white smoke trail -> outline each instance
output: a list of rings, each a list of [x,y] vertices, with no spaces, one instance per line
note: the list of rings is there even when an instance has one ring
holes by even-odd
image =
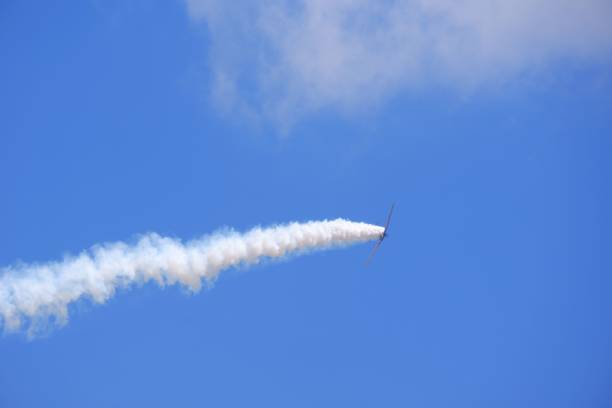
[[[179,283],[194,291],[199,291],[203,279],[208,282],[213,281],[223,269],[242,264],[254,264],[264,257],[279,258],[291,253],[344,245],[377,239],[384,230],[379,226],[338,219],[330,221],[315,221],[304,223],[294,223],[266,228],[255,228],[241,235],[233,231],[215,234],[184,243],[178,240],[157,235],[153,233],[142,236],[135,245],[131,245],[121,242],[98,245],[74,257],[67,257],[61,261],[41,264],[25,264],[6,267],[0,270],[0,319],[6,331],[17,331],[27,326],[29,334],[33,334],[40,325],[53,321],[60,325],[67,323],[69,304],[83,298],[90,298],[96,303],[103,303],[113,295],[117,288],[154,280],[161,286]]]

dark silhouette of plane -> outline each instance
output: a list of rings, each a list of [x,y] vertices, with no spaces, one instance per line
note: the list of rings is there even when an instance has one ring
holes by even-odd
[[[389,211],[388,215],[384,229],[374,247],[373,248],[371,253],[366,262],[366,267],[371,261],[371,260],[384,240],[388,235],[388,231],[393,211],[394,207],[395,204],[393,203]]]

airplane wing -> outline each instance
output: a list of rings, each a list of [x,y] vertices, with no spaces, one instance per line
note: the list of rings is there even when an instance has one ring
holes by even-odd
[[[392,215],[394,209],[394,205],[396,204],[393,203],[389,211],[387,219],[385,226],[385,232],[386,232],[389,226]]]
[[[383,240],[381,239],[379,239],[373,248],[367,260],[366,259],[365,265],[368,266],[372,259],[375,254],[380,246]]]

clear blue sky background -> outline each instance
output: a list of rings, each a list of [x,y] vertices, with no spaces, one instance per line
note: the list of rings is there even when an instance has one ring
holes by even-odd
[[[20,333],[0,337],[0,407],[256,406],[523,407],[609,407],[612,402],[612,316],[609,207],[612,141],[612,83],[606,63],[550,64],[536,81],[515,81],[491,91],[462,92],[434,86],[396,92],[363,115],[328,109],[302,118],[287,132],[269,121],[255,124],[216,106],[210,95],[211,39],[180,2],[4,2],[0,7],[0,265],[57,259],[100,242],[132,239],[136,234],[151,231],[188,240],[224,226],[243,229],[280,222],[341,217],[381,224],[392,201],[398,203],[391,235],[369,269],[363,268],[369,245],[324,252],[224,273],[212,288],[191,296],[178,286],[162,289],[153,284],[122,291],[102,307],[83,301],[73,306],[70,324],[32,342]]]

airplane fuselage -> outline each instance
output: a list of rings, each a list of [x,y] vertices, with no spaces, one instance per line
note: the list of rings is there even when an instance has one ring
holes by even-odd
[[[367,265],[380,246],[383,241],[387,236],[387,231],[389,227],[394,206],[394,203],[390,208],[384,228],[380,235],[378,240],[373,248],[371,253],[367,261],[366,260],[366,265]]]

